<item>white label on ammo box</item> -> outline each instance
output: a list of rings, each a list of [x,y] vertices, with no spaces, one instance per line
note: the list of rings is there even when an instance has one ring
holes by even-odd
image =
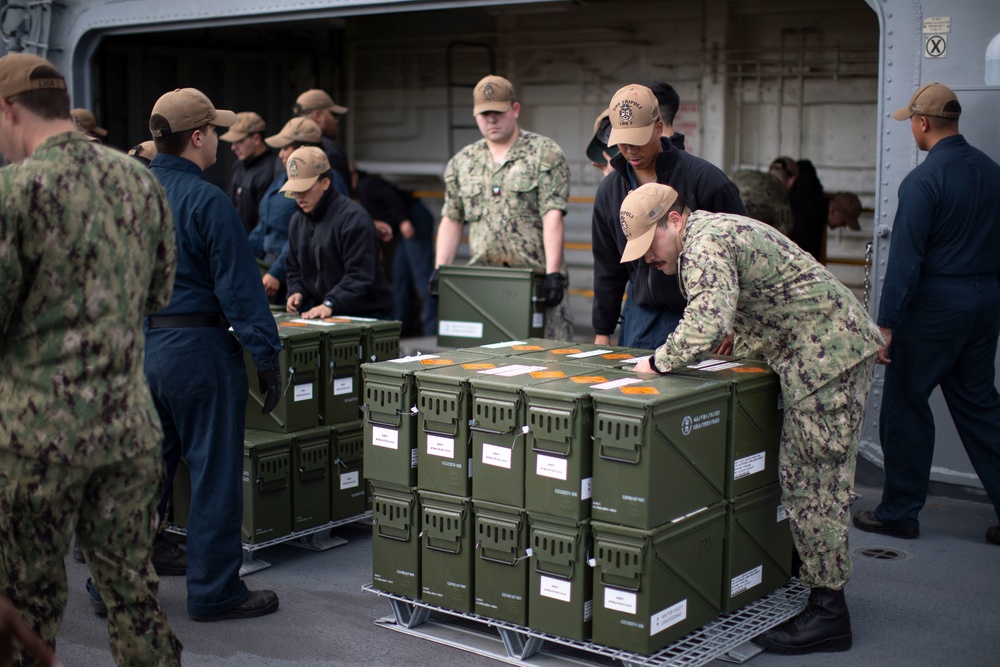
[[[372,431],[372,446],[381,447],[394,450],[398,449],[398,432],[395,430],[381,427],[373,426]]]
[[[650,616],[650,637],[674,625],[687,618],[687,599],[680,602]]]
[[[565,602],[571,602],[571,583],[567,581],[545,576],[540,576],[540,595],[546,597]]]
[[[487,444],[484,443],[483,447],[482,464],[509,469],[512,467],[512,450],[504,447]]]
[[[522,345],[526,344],[526,341],[506,341],[502,342],[482,345],[483,348],[492,349],[497,349],[507,347],[511,347],[517,345]]]
[[[536,473],[538,476],[567,481],[568,461],[565,459],[542,455],[538,455],[536,467]]]
[[[455,440],[454,438],[432,435],[427,434],[427,454],[450,459],[454,458],[454,452]]]
[[[758,585],[762,582],[762,564],[753,569],[733,577],[731,581],[731,592],[730,597],[732,598]]]
[[[533,313],[532,320],[532,328],[542,328],[544,325],[544,313],[539,312],[537,313]]]
[[[625,378],[613,381],[598,384],[590,385],[590,389],[607,390],[642,382],[647,378],[640,378]]]
[[[483,338],[483,323],[477,322],[441,320],[439,323],[439,335],[451,336],[467,338]]]
[[[637,607],[637,595],[634,593],[609,587],[605,587],[604,596],[604,608],[635,615]]]
[[[334,379],[333,384],[333,394],[336,396],[346,394],[353,393],[353,377],[345,377],[347,378]]]
[[[421,361],[429,359],[435,359],[439,357],[439,355],[429,354],[417,354],[417,355],[402,357],[396,359],[388,360],[388,363],[397,363],[395,364],[407,363],[417,361]]]
[[[294,385],[294,401],[297,402],[309,400],[313,399],[313,383],[308,383],[306,384]]]
[[[756,473],[764,471],[765,467],[765,452],[760,452],[750,456],[735,460],[734,463],[734,481]]]
[[[599,355],[611,353],[615,351],[611,349],[598,349],[589,351],[572,354],[568,355],[566,358],[578,359],[582,358],[586,358]]]
[[[360,477],[359,471],[345,473],[340,475],[340,490],[344,490],[359,487]]]
[[[587,477],[589,478],[584,478],[581,482],[581,491],[580,496],[581,500],[586,500],[592,498],[592,477]]]

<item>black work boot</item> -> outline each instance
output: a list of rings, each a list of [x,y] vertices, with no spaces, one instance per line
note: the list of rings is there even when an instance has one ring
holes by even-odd
[[[186,555],[180,547],[166,538],[163,534],[157,534],[154,539],[152,549],[152,563],[157,574],[161,576],[186,575]]]
[[[816,652],[838,652],[850,650],[852,643],[852,635],[849,615],[843,590],[834,590],[822,588],[812,588],[808,604],[802,612],[784,623],[754,639],[753,643],[767,650],[783,654],[804,654]]]

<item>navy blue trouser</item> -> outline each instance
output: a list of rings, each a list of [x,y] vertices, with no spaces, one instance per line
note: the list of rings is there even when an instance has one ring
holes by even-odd
[[[623,319],[619,335],[618,346],[646,349],[655,349],[662,345],[666,339],[677,327],[684,313],[650,308],[636,304],[633,298],[631,281],[626,288],[627,297],[623,309]]]
[[[411,288],[416,290],[422,302],[422,333],[426,336],[436,335],[438,327],[438,300],[429,293],[429,280],[434,264],[433,218],[427,209],[417,201],[410,209],[410,220],[415,229],[415,235],[413,239],[400,238],[393,257],[393,318],[405,322],[411,317],[413,306]]]
[[[919,528],[918,515],[925,502],[930,477],[935,439],[935,429],[929,399],[935,387],[940,386],[955,426],[976,471],[1000,518],[1000,395],[995,386],[995,363],[1000,325],[1000,287],[996,274],[958,277],[923,276],[910,306],[893,332],[880,415],[880,438],[885,460],[885,483],[882,500],[875,513],[880,521],[902,528]]]
[[[187,611],[193,615],[216,614],[230,609],[244,602],[250,593],[238,574],[242,561],[241,532],[243,500],[242,488],[243,450],[248,383],[242,348],[226,329],[206,328],[151,329],[147,331],[145,369],[164,431],[163,457],[167,468],[168,481],[160,507],[161,517],[179,460],[183,456],[190,469],[192,493],[187,533]]]

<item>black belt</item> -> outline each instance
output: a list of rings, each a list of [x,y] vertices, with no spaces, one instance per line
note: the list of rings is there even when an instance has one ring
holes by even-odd
[[[210,327],[229,328],[229,324],[225,317],[221,315],[191,314],[178,314],[176,315],[150,315],[148,318],[148,325],[149,329]]]

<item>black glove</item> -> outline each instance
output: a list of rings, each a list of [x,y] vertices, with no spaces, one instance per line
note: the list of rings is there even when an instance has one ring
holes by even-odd
[[[428,284],[429,292],[431,296],[437,297],[439,294],[439,269],[435,268],[432,273],[429,279]]]
[[[275,368],[258,372],[257,375],[259,382],[259,390],[262,395],[266,394],[261,413],[266,415],[272,411],[276,406],[281,395],[281,377],[279,368]]]
[[[542,295],[544,299],[545,306],[550,308],[558,305],[563,300],[564,291],[563,278],[561,274],[556,272],[546,274],[542,284]]]

